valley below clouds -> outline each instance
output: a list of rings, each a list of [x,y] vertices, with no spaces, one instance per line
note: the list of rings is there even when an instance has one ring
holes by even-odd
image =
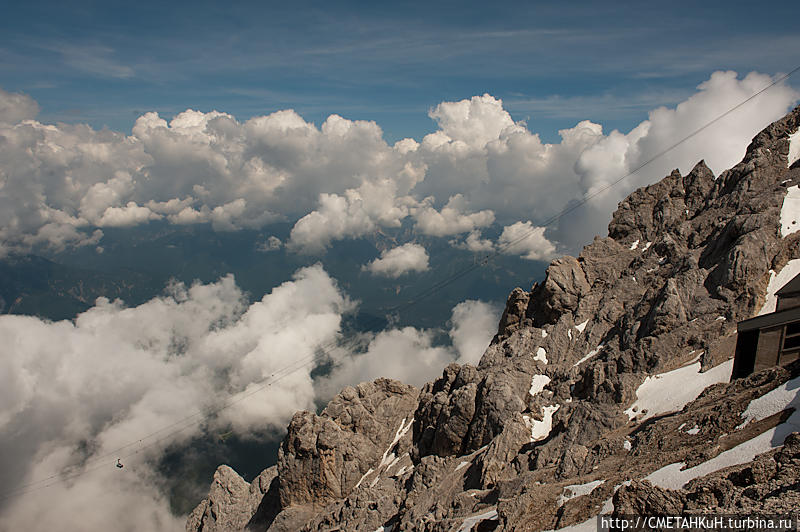
[[[313,410],[346,385],[383,376],[419,385],[437,376],[448,362],[476,363],[495,331],[500,309],[478,301],[465,301],[453,308],[448,344],[436,344],[434,331],[410,327],[392,328],[347,339],[341,335],[342,317],[358,308],[319,264],[298,270],[292,278],[250,305],[231,275],[211,284],[171,284],[164,295],[132,308],[103,298],[73,321],[51,322],[30,316],[0,316],[0,339],[14,354],[0,358],[0,429],[0,466],[7,474],[3,492],[13,496],[2,501],[5,524],[11,530],[54,528],[178,530],[183,518],[172,514],[168,494],[172,487],[160,467],[166,451],[191,453],[195,438],[215,439],[218,434],[233,432],[238,439],[279,438],[295,410]],[[331,364],[320,376],[313,373],[323,364]],[[113,467],[120,456],[125,468]],[[125,511],[134,504],[136,512]],[[84,522],[90,512],[92,523]]]

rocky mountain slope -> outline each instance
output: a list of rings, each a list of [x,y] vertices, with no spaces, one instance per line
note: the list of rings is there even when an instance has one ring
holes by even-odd
[[[386,379],[345,388],[320,415],[298,412],[290,423],[276,464],[249,484],[225,465],[217,470],[209,494],[188,518],[187,531],[252,530],[430,530],[543,530],[586,525],[599,513],[674,512],[717,508],[731,512],[796,507],[800,492],[797,436],[776,452],[790,432],[800,429],[797,409],[800,366],[774,368],[729,384],[737,322],[761,311],[776,272],[800,265],[800,235],[783,199],[800,181],[800,166],[789,167],[790,136],[800,127],[800,107],[753,138],[742,163],[716,177],[701,160],[685,177],[676,171],[658,183],[636,191],[619,205],[605,238],[597,238],[576,257],[561,257],[549,266],[545,280],[528,291],[517,288],[510,295],[496,335],[477,367],[449,365],[439,379],[419,389]]]

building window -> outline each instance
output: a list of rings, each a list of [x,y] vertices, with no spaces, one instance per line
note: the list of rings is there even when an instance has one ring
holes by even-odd
[[[800,349],[800,322],[795,322],[786,325],[783,346],[783,350],[789,350]]]

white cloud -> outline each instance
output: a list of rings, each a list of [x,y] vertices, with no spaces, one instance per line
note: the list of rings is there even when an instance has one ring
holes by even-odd
[[[555,245],[544,236],[545,231],[545,227],[536,227],[529,221],[524,222],[517,222],[509,226],[504,227],[503,231],[498,240],[498,248],[503,254],[520,255],[525,259],[534,260],[548,260],[552,258],[556,249]]]
[[[382,251],[380,257],[365,265],[363,269],[377,275],[395,278],[410,272],[417,272],[426,271],[429,266],[429,257],[424,247],[420,245],[412,243],[408,243],[401,246],[387,250]]]
[[[31,98],[25,94],[17,93],[10,93],[0,89],[0,122],[15,124],[27,119],[33,119],[39,111],[38,104]]]
[[[465,301],[454,307],[449,332],[453,346],[433,344],[437,331],[406,327],[367,335],[365,352],[347,353],[329,347],[337,342],[342,314],[355,308],[320,265],[305,268],[250,306],[230,275],[210,284],[172,284],[165,295],[132,308],[103,298],[73,321],[49,322],[26,316],[0,316],[0,343],[13,347],[12,356],[0,357],[0,466],[7,476],[4,494],[32,483],[33,491],[4,501],[4,526],[11,530],[177,530],[185,518],[171,515],[166,497],[159,489],[166,481],[155,467],[167,446],[179,447],[201,433],[200,424],[188,423],[184,430],[164,432],[119,451],[114,451],[190,415],[229,402],[232,406],[205,420],[212,431],[232,429],[242,438],[270,427],[281,431],[294,411],[314,408],[315,402],[337,392],[342,386],[385,376],[420,385],[438,375],[448,362],[476,363],[495,331],[500,310],[479,301]],[[310,374],[313,364],[302,364],[293,374],[282,370],[313,359],[321,348],[341,359],[330,375],[314,383]],[[284,376],[264,388],[264,380],[277,373]],[[119,471],[113,464],[119,455],[126,466]]]
[[[131,201],[127,203],[124,207],[107,207],[100,218],[95,222],[98,227],[127,227],[141,224],[151,220],[157,220],[163,218],[158,214],[153,212],[147,207],[137,205],[136,203]]]
[[[494,243],[490,240],[481,238],[481,233],[476,230],[469,233],[464,241],[460,242],[454,239],[450,241],[451,245],[460,249],[465,249],[477,253],[486,252],[490,252],[494,250]]]
[[[381,377],[394,378],[413,385],[420,386],[433,377],[437,376],[447,364],[455,361],[452,350],[445,346],[433,346],[434,331],[417,329],[413,327],[406,327],[399,329],[392,329],[380,332],[369,341],[366,352],[349,356],[339,363],[333,373],[321,381],[322,388],[327,395],[333,395],[345,385],[368,381]]]
[[[332,373],[319,382],[320,395],[329,397],[338,392],[343,386],[371,380],[380,377],[388,377],[419,386],[441,375],[442,369],[451,362],[476,365],[495,333],[501,310],[482,301],[468,300],[456,305],[452,311],[449,333],[452,345],[434,345],[435,330],[408,327],[385,330],[371,337],[364,352],[345,354]]]
[[[268,237],[266,241],[257,243],[256,247],[257,251],[263,252],[267,252],[279,250],[283,245],[282,241],[277,237],[273,235]]]
[[[396,184],[388,179],[378,183],[364,183],[357,189],[347,189],[343,195],[331,194],[320,194],[319,207],[299,220],[292,229],[287,246],[292,250],[307,253],[321,253],[330,245],[331,241],[346,238],[355,238],[363,236],[374,230],[379,226],[390,227],[399,227],[403,218],[408,215],[408,207],[396,197]]]
[[[497,325],[500,318],[501,310],[487,303],[476,300],[466,300],[455,306],[452,311],[450,335],[453,346],[458,356],[457,362],[461,364],[468,364],[477,365],[481,357],[488,346],[491,339],[497,331]]]
[[[74,320],[51,323],[32,317],[0,316],[0,341],[13,350],[0,361],[0,466],[6,475],[5,492],[56,474],[79,474],[75,480],[53,483],[46,489],[5,501],[3,525],[10,530],[178,530],[183,519],[171,516],[158,486],[163,484],[153,466],[167,445],[177,445],[200,433],[197,424],[179,432],[158,434],[166,439],[123,460],[126,467],[119,471],[113,466],[116,454],[103,460],[95,459],[200,410],[212,408],[231,398],[236,403],[208,421],[212,428],[230,426],[242,437],[266,427],[283,428],[294,411],[314,408],[315,392],[308,365],[251,396],[271,374],[304,359],[311,360],[319,346],[336,341],[342,313],[353,308],[320,265],[299,270],[293,279],[275,288],[260,301],[249,306],[230,275],[211,285],[172,285],[169,294],[132,308],[104,299]],[[118,452],[124,457],[140,449],[136,446]],[[155,437],[141,443],[152,444]]]
[[[561,142],[546,144],[526,123],[514,122],[499,100],[487,94],[456,102],[442,102],[428,113],[439,128],[419,141],[407,139],[388,145],[378,124],[331,115],[320,127],[308,122],[291,109],[240,122],[226,112],[185,110],[168,122],[153,112],[138,117],[130,135],[76,125],[48,125],[35,121],[36,103],[23,94],[0,93],[0,253],[50,243],[56,246],[79,245],[100,225],[145,223],[158,215],[175,224],[209,223],[221,231],[259,227],[276,220],[298,220],[286,244],[289,250],[319,254],[337,239],[358,238],[383,227],[397,227],[410,216],[419,232],[439,236],[471,232],[495,221],[507,226],[527,219],[538,225],[575,201],[582,201],[771,82],[767,75],[752,73],[740,79],[732,72],[716,72],[690,97],[673,108],[657,108],[632,131],[604,133],[602,126],[585,120],[560,132]],[[716,173],[738,162],[754,133],[784,114],[799,94],[782,82],[754,100],[552,226],[547,233],[567,251],[574,251],[605,227],[617,202],[635,188],[658,180],[676,167],[686,172],[703,157]]]
[[[627,134],[613,132],[580,154],[575,167],[585,194],[594,192],[636,168],[771,83],[771,77],[753,72],[739,80],[734,71],[718,71],[698,87],[699,91],[673,108],[661,107],[649,112],[649,118]],[[701,158],[717,174],[739,162],[753,136],[773,121],[781,117],[798,98],[800,94],[782,82],[771,89],[702,131],[627,179],[623,185],[598,195],[576,215],[561,220],[558,236],[559,241],[580,242],[587,243],[597,232],[597,228],[606,226],[618,202],[634,189],[655,182],[677,167],[685,175]]]
[[[475,96],[468,100],[463,100],[456,102],[443,102],[429,112],[429,116],[437,122],[440,131],[432,135],[430,142],[437,142],[441,139],[453,143],[463,143],[470,147],[481,149],[485,147],[488,143],[499,138],[507,130],[513,130],[519,127],[502,107],[502,101],[495,98],[488,94],[481,96]]]
[[[463,195],[457,194],[449,198],[448,203],[439,211],[433,208],[431,198],[427,198],[417,207],[413,211],[413,215],[416,219],[416,228],[424,234],[435,236],[445,236],[472,231],[477,228],[489,226],[495,221],[495,215],[490,209],[468,214],[464,213],[466,206]]]

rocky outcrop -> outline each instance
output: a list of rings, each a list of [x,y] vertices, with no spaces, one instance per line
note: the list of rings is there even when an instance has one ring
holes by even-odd
[[[796,512],[800,505],[800,433],[795,432],[787,437],[781,449],[759,456],[748,464],[730,468],[690,482],[685,489],[675,490],[659,488],[646,481],[636,481],[619,489],[613,499],[615,515],[685,515],[720,514],[749,516],[758,515],[788,516]]]
[[[796,470],[798,438],[789,439],[783,448],[735,470],[697,479],[683,490],[673,491],[651,486],[642,479],[670,463],[701,464],[786,421],[785,412],[745,426],[741,418],[751,401],[800,374],[800,368],[774,368],[735,382],[712,385],[690,403],[654,413],[632,407],[644,379],[692,364],[714,372],[733,355],[736,321],[752,316],[763,306],[769,275],[800,255],[800,232],[783,238],[779,231],[780,209],[788,187],[800,183],[800,169],[787,169],[788,135],[800,127],[800,108],[755,136],[742,163],[716,177],[701,160],[686,176],[675,171],[657,183],[634,191],[613,214],[607,238],[598,237],[577,256],[557,259],[548,267],[545,279],[528,290],[515,289],[509,297],[497,333],[477,367],[452,365],[420,391],[385,379],[343,390],[319,416],[304,411],[293,416],[280,451],[274,479],[255,490],[241,480],[224,480],[193,513],[186,530],[211,530],[219,523],[262,530],[460,530],[545,530],[576,524],[611,508],[620,513],[691,512],[705,504],[731,511],[758,499],[761,510],[778,511],[780,499],[796,503],[796,480],[779,472]]]
[[[574,312],[578,307],[579,301],[590,291],[590,284],[587,279],[586,273],[576,258],[565,256],[554,261],[547,270],[545,281],[534,286],[530,300],[532,304],[527,314],[533,318],[533,324],[537,326],[555,323],[563,314]]]
[[[223,532],[233,530],[243,530],[251,523],[276,476],[277,472],[274,466],[262,472],[250,485],[232,469],[222,464],[215,472],[208,497],[201,502],[189,516],[186,527],[186,531]]]
[[[407,446],[406,441],[400,441],[408,430],[417,402],[418,391],[414,387],[387,379],[380,379],[371,383],[363,383],[355,387],[347,387],[330,402],[320,416],[307,412],[298,412],[290,422],[287,435],[279,451],[277,469],[280,480],[279,494],[282,508],[306,505],[319,506],[347,496],[371,470],[378,468],[390,453],[396,453],[400,447]]]

